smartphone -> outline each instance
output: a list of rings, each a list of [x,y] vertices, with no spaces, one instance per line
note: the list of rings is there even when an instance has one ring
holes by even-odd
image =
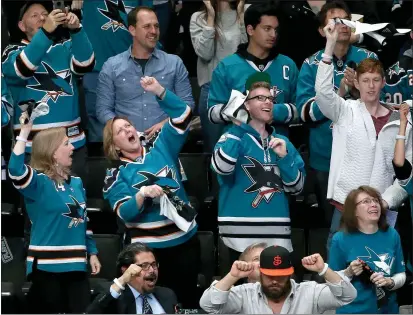
[[[53,9],[59,9],[63,11],[64,13],[65,11],[65,5],[64,1],[60,0],[53,0]]]

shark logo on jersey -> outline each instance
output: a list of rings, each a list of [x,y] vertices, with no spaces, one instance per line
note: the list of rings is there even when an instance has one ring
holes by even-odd
[[[392,80],[393,75],[396,76],[395,79],[399,79],[400,74],[404,72],[405,72],[405,70],[404,68],[400,66],[400,62],[397,62],[389,68],[387,73],[390,80]]]
[[[365,53],[366,55],[365,59],[366,58],[373,58],[378,59],[377,55],[375,53],[362,48],[360,48],[356,51],[360,52],[361,51]]]
[[[70,224],[69,222],[68,228],[71,228],[72,226],[77,227],[78,224],[86,222],[85,221],[86,213],[85,209],[86,207],[85,203],[79,203],[76,198],[70,195],[71,200],[72,199],[73,203],[66,203],[67,206],[69,210],[69,212],[62,214],[62,215],[71,219]]]
[[[358,256],[358,258],[363,260],[364,261],[376,272],[383,272],[387,275],[390,276],[391,272],[391,269],[394,262],[394,257],[391,257],[389,253],[381,254],[377,254],[370,248],[366,246],[365,248],[368,254],[368,256]]]
[[[134,8],[125,6],[123,0],[118,0],[117,3],[111,0],[104,0],[106,6],[106,10],[98,8],[98,11],[105,17],[110,20],[108,22],[101,26],[101,29],[106,31],[111,28],[114,33],[119,29],[124,29],[122,30],[128,31],[127,23],[126,22],[127,18],[127,14]]]
[[[143,186],[148,186],[156,184],[164,188],[168,188],[170,191],[174,192],[178,190],[180,186],[176,179],[175,173],[172,169],[167,166],[165,166],[155,174],[150,172],[144,171],[138,171],[137,173],[145,177],[146,179],[138,183],[133,185],[133,188],[139,189]]]
[[[246,193],[257,193],[252,203],[252,208],[257,208],[263,199],[269,204],[275,193],[279,193],[283,190],[282,187],[282,182],[279,176],[279,172],[278,167],[274,164],[267,164],[263,165],[257,160],[251,157],[245,156],[252,164],[243,164],[242,167],[253,184],[243,191]]]
[[[308,64],[309,65],[318,65],[320,61],[317,58],[318,53],[315,53],[315,54],[311,56],[308,58],[306,58],[304,62]]]
[[[279,89],[278,88],[277,86],[273,86],[270,91],[270,92],[276,101],[278,95],[279,95],[284,91]]]
[[[65,69],[57,72],[49,65],[45,62],[42,62],[43,67],[45,68],[46,72],[36,72],[33,77],[37,82],[38,84],[25,86],[28,88],[34,90],[45,92],[45,94],[41,101],[47,103],[48,100],[51,99],[56,103],[59,97],[64,96],[73,96],[72,75],[70,69]]]

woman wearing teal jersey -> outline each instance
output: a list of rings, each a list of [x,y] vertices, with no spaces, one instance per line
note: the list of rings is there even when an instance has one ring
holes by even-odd
[[[86,309],[90,302],[90,292],[88,276],[88,256],[90,263],[92,274],[98,274],[101,267],[97,257],[98,253],[95,242],[92,238],[92,231],[87,228],[86,194],[81,179],[70,174],[74,148],[66,134],[66,129],[62,127],[43,130],[34,137],[33,141],[30,165],[24,164],[26,143],[33,126],[33,120],[29,120],[28,112],[23,112],[20,118],[21,129],[9,162],[9,175],[14,185],[24,197],[28,215],[32,224],[31,228],[30,243],[27,256],[27,275],[32,283],[28,295],[30,313],[83,313]]]
[[[329,255],[329,265],[332,270],[342,270],[346,268],[345,275],[350,278],[352,283],[357,290],[357,297],[353,302],[338,309],[337,313],[346,314],[350,313],[365,314],[391,314],[398,313],[397,297],[394,291],[402,286],[406,279],[404,262],[399,233],[387,224],[385,210],[381,196],[375,189],[368,186],[363,186],[351,191],[344,202],[344,210],[341,223],[341,231],[337,232],[333,237],[331,249]]]

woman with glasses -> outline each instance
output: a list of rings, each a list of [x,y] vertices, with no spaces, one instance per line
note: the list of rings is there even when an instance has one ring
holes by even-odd
[[[271,79],[269,74],[264,72],[256,72],[248,78],[246,84],[247,96],[234,90],[227,108],[233,108],[233,115],[222,113],[230,118],[234,123],[228,131],[222,135],[215,147],[211,162],[213,170],[217,173],[220,185],[219,200],[219,211],[218,216],[220,237],[229,249],[231,265],[248,246],[255,243],[265,242],[269,245],[280,245],[292,252],[291,237],[291,226],[288,199],[289,194],[298,194],[302,191],[305,177],[304,162],[295,148],[287,138],[276,133],[273,127],[269,125],[273,118],[273,110],[274,98],[271,88]],[[221,269],[224,276],[230,268],[230,265]]]
[[[389,226],[386,220],[386,212],[380,192],[368,186],[362,186],[350,192],[345,201],[340,230],[333,237],[329,257],[329,265],[332,270],[344,270],[344,274],[351,279],[352,283],[357,290],[357,298],[351,303],[340,308],[336,312],[340,314],[356,313],[361,314],[375,314],[379,313],[394,314],[399,312],[395,290],[403,286],[406,279],[404,262],[400,238],[396,230]]]
[[[107,122],[103,133],[105,154],[114,166],[107,171],[103,192],[110,205],[126,228],[124,240],[125,244],[141,242],[154,249],[156,255],[163,268],[160,280],[162,284],[174,290],[178,296],[179,300],[184,306],[189,308],[197,306],[196,290],[199,261],[199,243],[196,235],[197,229],[197,224],[194,218],[194,211],[189,204],[187,196],[182,184],[178,156],[187,137],[189,124],[192,114],[191,108],[178,98],[175,94],[161,86],[155,78],[149,77],[142,77],[140,83],[145,91],[155,94],[159,104],[171,119],[165,124],[155,139],[150,142],[143,143],[136,130],[127,118],[115,117]],[[175,217],[162,211],[168,208],[161,205],[166,203],[175,205]]]

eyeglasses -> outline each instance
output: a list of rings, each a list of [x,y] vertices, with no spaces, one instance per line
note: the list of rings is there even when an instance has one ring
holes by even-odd
[[[273,103],[275,98],[272,96],[257,95],[257,96],[246,99],[246,101],[248,101],[253,99],[257,99],[262,102],[265,102],[267,99]]]
[[[356,203],[356,205],[362,204],[365,205],[369,205],[373,203],[378,204],[380,204],[380,200],[376,198],[366,198]]]
[[[159,267],[159,263],[155,261],[156,262],[148,263],[148,262],[141,264],[135,264],[138,266],[142,268],[142,270],[147,271],[151,266],[154,269],[158,269]]]

